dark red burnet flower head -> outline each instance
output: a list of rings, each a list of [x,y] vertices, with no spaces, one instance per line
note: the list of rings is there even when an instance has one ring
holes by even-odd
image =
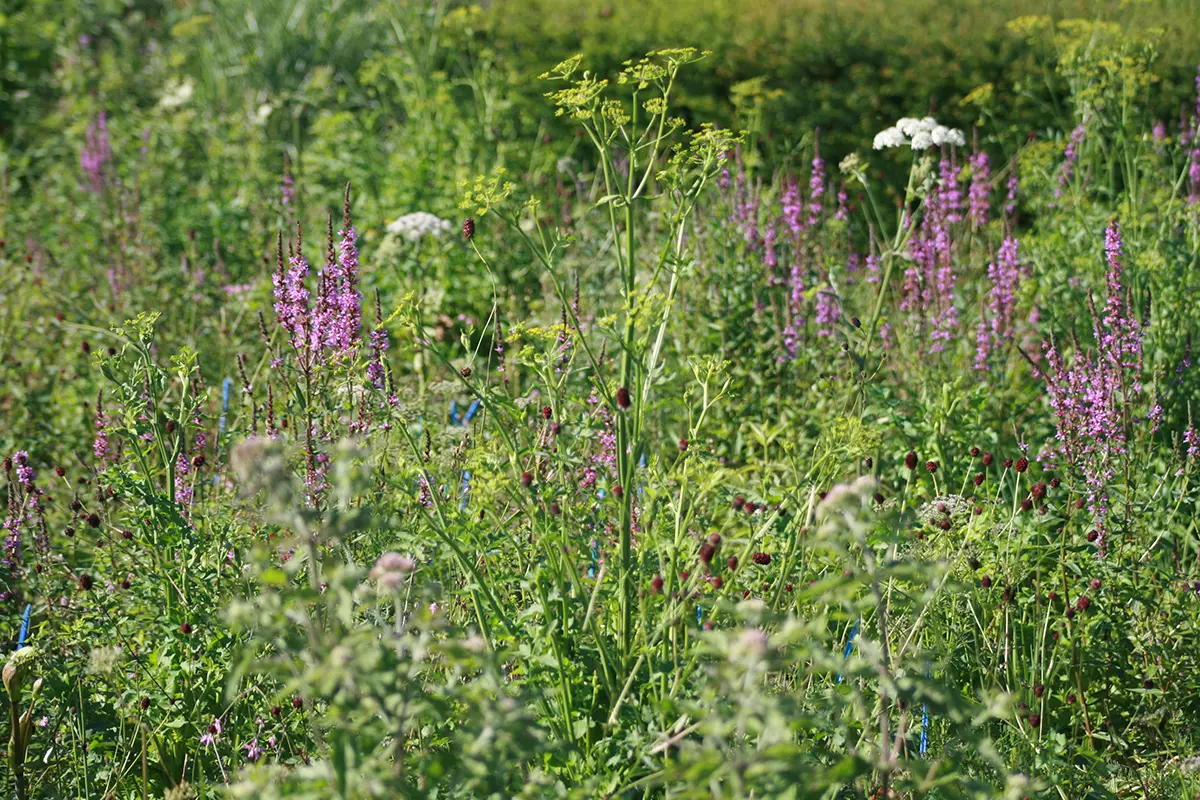
[[[541,411],[543,418],[547,419],[551,418],[553,413],[551,406],[548,405],[543,407]]]
[[[680,452],[687,452],[689,445],[689,441],[686,439],[681,439],[678,444]]]
[[[78,583],[80,588],[84,591],[90,591],[94,585],[94,581],[90,574],[84,573],[79,576]]]
[[[533,475],[530,471],[526,471],[522,473],[520,480],[523,487],[528,488],[532,485],[533,481]]]
[[[632,405],[630,392],[627,388],[622,386],[616,391],[616,404],[620,410],[625,411],[629,409]]]
[[[989,452],[985,452],[981,458],[981,462],[985,467],[989,466],[993,463],[994,459],[993,454]]]
[[[927,471],[931,474],[936,473],[939,464],[935,461],[929,460],[925,466]]]
[[[192,628],[191,623],[185,622],[180,625],[179,630],[183,635],[188,635],[192,632]]]
[[[701,562],[707,564],[711,562],[716,552],[716,548],[712,543],[705,542],[699,549],[698,557]]]
[[[476,231],[476,225],[473,218],[468,217],[464,221],[462,228],[463,238],[469,241],[474,238]]]
[[[765,552],[760,551],[755,553],[752,558],[755,564],[762,565],[770,565],[772,558],[770,554]]]
[[[1018,458],[1015,464],[1015,470],[1019,473],[1024,473],[1028,469],[1029,463],[1027,457],[1021,456],[1023,457]]]
[[[918,463],[918,458],[915,451],[911,451],[905,455],[905,466],[910,470],[915,470]]]
[[[740,496],[736,496],[732,502],[732,507],[734,511],[739,511],[745,506],[746,502],[744,498]]]
[[[1044,694],[1045,688],[1043,684],[1039,683],[1034,686],[1033,692],[1036,697],[1041,698]]]
[[[1036,499],[1040,499],[1045,497],[1047,493],[1047,486],[1045,482],[1036,482],[1030,488],[1030,494]]]
[[[1013,458],[1006,458],[1003,463],[1003,467],[1007,469],[1013,466]]]
[[[980,453],[980,449],[977,447],[972,447],[970,450],[970,455],[973,457],[977,457]]]
[[[663,591],[664,581],[661,576],[655,576],[651,581],[651,590],[653,594],[659,594]]]
[[[1077,599],[1076,608],[1081,612],[1087,611],[1091,604],[1091,600],[1088,596],[1084,595]]]
[[[727,561],[727,568],[731,571],[736,571],[738,564],[738,558],[735,556],[731,556]]]
[[[980,580],[980,584],[984,589],[992,587],[992,577],[985,575]]]

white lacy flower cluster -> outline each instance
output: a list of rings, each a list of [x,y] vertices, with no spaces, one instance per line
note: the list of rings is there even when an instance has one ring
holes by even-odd
[[[388,233],[400,236],[410,241],[417,241],[427,235],[439,238],[449,233],[452,227],[450,222],[442,219],[433,214],[421,211],[407,214],[402,216],[390,223],[387,227]]]
[[[895,125],[880,132],[874,137],[874,150],[910,145],[913,150],[922,150],[946,144],[965,146],[965,138],[961,130],[940,125],[932,116],[921,119],[909,118],[901,118]]]

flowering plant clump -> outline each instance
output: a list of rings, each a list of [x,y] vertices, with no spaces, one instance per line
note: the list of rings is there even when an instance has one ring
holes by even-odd
[[[277,16],[236,2],[161,8],[130,26],[127,10],[93,9],[70,24],[6,15],[5,150],[0,188],[0,623],[10,724],[0,782],[16,798],[984,798],[1193,795],[1200,738],[1200,383],[1191,362],[1200,292],[1200,106],[1194,69],[1156,60],[1187,48],[1159,48],[1151,3],[1106,10],[1130,25],[1032,16],[952,46],[977,48],[959,70],[939,71],[907,53],[825,44],[842,68],[836,78],[772,64],[774,36],[786,36],[789,52],[818,34],[773,24],[768,6],[713,16],[671,5],[583,7],[582,53],[550,66],[558,15],[544,0],[498,8],[422,3],[291,4]],[[660,26],[725,45],[658,50],[613,65],[649,13],[686,13],[689,26]],[[942,119],[904,117],[873,137],[861,127],[810,122],[898,115],[898,108],[937,98]],[[735,61],[763,76],[725,86],[746,12],[763,25]],[[889,35],[900,40],[913,0],[888,8]],[[1017,65],[992,73],[990,43]]]

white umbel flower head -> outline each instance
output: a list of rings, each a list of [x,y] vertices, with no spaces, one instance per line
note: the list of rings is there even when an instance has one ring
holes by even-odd
[[[911,146],[913,150],[924,150],[934,145],[934,141],[930,132],[924,131],[919,131],[912,137]]]
[[[958,146],[965,146],[965,138],[960,130],[941,125],[932,117],[919,118],[900,118],[895,125],[880,132],[874,137],[873,149],[883,149],[908,145],[914,150],[923,150],[936,146],[947,144]]]
[[[388,233],[402,237],[410,241],[417,241],[426,236],[439,238],[449,233],[452,227],[451,223],[427,212],[420,211],[404,215],[395,220],[387,226]]]
[[[875,136],[873,145],[875,150],[897,147],[907,144],[907,139],[903,132],[897,127],[893,126],[880,132]]]
[[[950,144],[958,146],[965,146],[965,138],[962,132],[957,129],[952,129],[942,125],[937,125],[930,133],[933,145],[938,146],[946,144]]]

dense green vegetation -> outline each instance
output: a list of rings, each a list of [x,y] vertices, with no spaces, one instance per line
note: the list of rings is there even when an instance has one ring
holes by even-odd
[[[1194,47],[1200,12],[1187,2],[891,2],[495,2],[484,8],[447,3],[29,2],[0,10],[0,482],[5,502],[0,607],[8,714],[0,785],[14,797],[872,797],[1195,797],[1200,790],[1200,580],[1193,336],[1200,279],[1200,119]]]

